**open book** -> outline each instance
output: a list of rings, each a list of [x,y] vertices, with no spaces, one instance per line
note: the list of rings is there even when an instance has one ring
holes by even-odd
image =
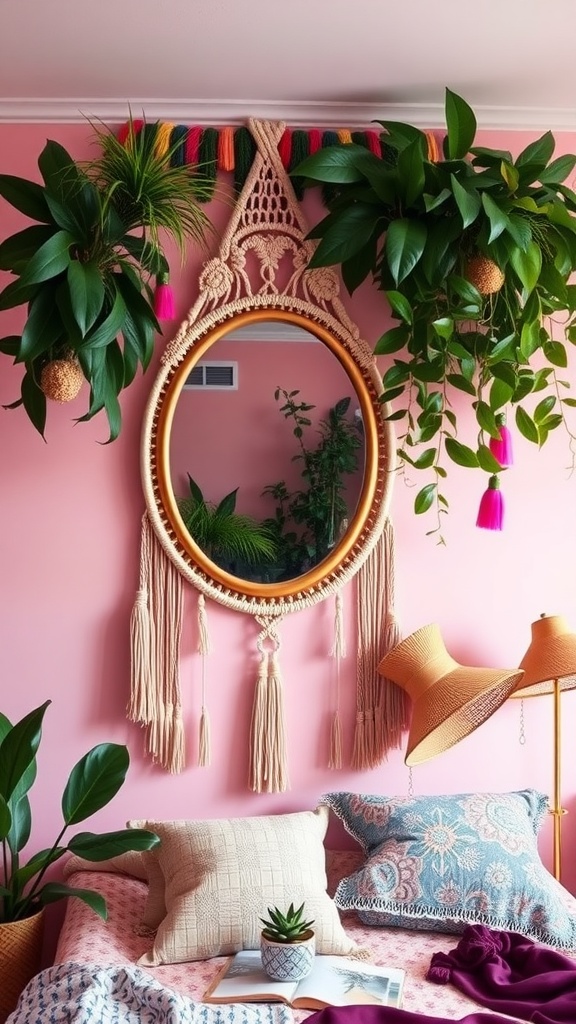
[[[370,1003],[396,1007],[401,1007],[402,994],[405,971],[399,968],[383,967],[367,963],[361,960],[334,955],[316,955],[312,972],[305,978],[297,982],[281,982],[270,979],[262,969],[260,950],[240,951],[228,962],[210,986],[203,998],[206,1003],[263,1002],[281,1001],[295,1008],[320,1009],[331,1005],[336,1006],[349,1004]]]

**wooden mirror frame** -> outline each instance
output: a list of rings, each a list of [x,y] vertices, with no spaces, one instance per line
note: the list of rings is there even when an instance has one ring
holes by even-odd
[[[284,129],[283,123],[248,121],[259,149],[217,256],[207,262],[200,277],[200,295],[174,339],[168,343],[145,412],[141,450],[141,472],[148,517],[161,546],[183,576],[207,596],[228,607],[260,616],[277,616],[309,606],[335,592],[358,571],[382,533],[389,506],[395,462],[395,444],[392,424],[383,417],[381,377],[373,353],[349,318],[339,296],[340,282],[332,268],[307,269],[315,244],[306,238],[307,229],[278,153],[278,142]],[[334,354],[355,387],[365,429],[365,463],[363,483],[358,504],[347,531],[330,555],[300,577],[279,583],[259,583],[234,577],[210,560],[186,531],[172,487],[169,461],[170,435],[176,403],[190,370],[218,340],[233,328],[270,320],[292,324],[315,335]],[[293,261],[284,286],[279,280],[282,261]]]

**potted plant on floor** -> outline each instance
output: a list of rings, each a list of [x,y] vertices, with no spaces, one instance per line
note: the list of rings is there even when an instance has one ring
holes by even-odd
[[[111,441],[121,430],[120,392],[132,383],[140,365],[145,371],[152,357],[155,334],[160,331],[159,319],[168,319],[175,314],[167,284],[169,268],[162,243],[171,237],[183,256],[187,239],[204,246],[211,224],[200,203],[211,196],[214,187],[192,167],[173,164],[174,148],[160,146],[159,125],[138,125],[130,118],[125,140],[102,125],[94,128],[101,154],[91,162],[77,163],[59,143],[49,140],[37,161],[44,184],[0,173],[0,195],[34,223],[0,243],[0,270],[10,271],[16,277],[0,293],[0,311],[26,304],[28,314],[21,334],[0,339],[0,351],[24,367],[20,397],[7,408],[22,406],[36,429],[44,436],[47,397],[62,402],[75,398],[85,380],[91,386],[87,412],[78,419],[85,422],[103,409],[108,421]]]
[[[415,494],[414,510],[421,514],[434,505],[440,514],[448,508],[441,484],[446,475],[445,456],[460,465],[495,475],[503,468],[497,457],[505,410],[512,409],[519,433],[540,447],[555,428],[567,424],[566,411],[576,405],[565,370],[568,360],[566,345],[576,343],[576,288],[569,282],[576,267],[576,193],[564,183],[576,164],[572,153],[553,159],[555,139],[549,130],[514,158],[510,152],[475,145],[476,117],[467,103],[447,88],[445,106],[446,130],[441,157],[428,134],[411,125],[382,120],[384,155],[380,158],[360,145],[342,145],[319,150],[294,168],[293,174],[308,184],[329,183],[328,214],[309,235],[320,240],[309,266],[340,264],[345,284],[351,293],[368,277],[382,291],[394,324],[385,330],[375,346],[375,354],[392,357],[384,376],[382,401],[392,403],[389,418],[399,423],[399,458],[409,466],[430,472],[431,480]],[[459,434],[454,399],[457,394],[471,403],[478,431],[474,444],[465,444]]]
[[[83,821],[108,804],[122,786],[129,766],[129,756],[126,746],[108,743],[99,744],[82,757],[72,770],[62,796],[62,823],[52,846],[34,853],[25,862],[20,857],[29,842],[32,829],[31,807],[28,794],[37,776],[36,756],[41,739],[44,714],[51,701],[47,701],[13,725],[0,712],[0,846],[2,853],[0,872],[0,1020],[4,1020],[15,1006],[19,993],[39,968],[43,933],[43,912],[46,905],[73,895],[84,901],[102,918],[106,917],[106,906],[102,895],[88,890],[76,889],[57,881],[47,881],[46,872],[69,850],[90,861],[100,861],[131,850],[148,850],[159,844],[159,838],[150,831],[125,829],[105,833],[79,832],[65,842],[64,837],[69,828]]]
[[[263,969],[270,978],[280,981],[297,981],[307,976],[312,970],[315,953],[315,934],[312,928],[314,920],[304,920],[304,902],[297,910],[292,902],[287,911],[283,912],[276,907],[268,908],[268,919],[260,918],[264,927],[261,933],[261,955]]]

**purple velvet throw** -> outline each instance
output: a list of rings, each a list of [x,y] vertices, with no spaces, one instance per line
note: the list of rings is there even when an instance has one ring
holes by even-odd
[[[433,955],[427,975],[429,981],[439,984],[450,983],[482,1006],[499,1013],[536,1024],[576,1024],[576,962],[567,956],[513,932],[491,930],[481,924],[466,927],[457,946],[448,953],[437,953]],[[305,1024],[454,1024],[453,1018],[432,1017],[404,1010],[368,1005],[329,1007],[310,1016]],[[506,1024],[507,1017],[478,1011],[459,1019],[458,1024]]]
[[[567,956],[513,932],[492,930],[482,925],[469,925],[465,929],[457,947],[448,953],[437,953],[433,955],[427,975],[428,980],[441,984],[450,983],[480,1004],[490,1009],[537,1024],[576,1024],[576,962]]]

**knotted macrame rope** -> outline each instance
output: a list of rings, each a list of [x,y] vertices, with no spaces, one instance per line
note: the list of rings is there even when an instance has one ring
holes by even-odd
[[[280,644],[277,619],[255,616],[256,620],[262,628],[256,643],[261,656],[255,690],[250,733],[250,760],[249,787],[254,791],[272,793],[283,792],[289,788],[285,727],[283,687],[278,655]]]
[[[352,762],[353,768],[362,769],[375,767],[385,760],[390,750],[401,745],[403,731],[407,728],[408,710],[405,692],[391,681],[384,679],[378,672],[378,666],[384,655],[400,641],[400,634],[394,611],[394,538],[392,522],[387,518],[382,534],[358,573],[357,615],[358,623],[357,696],[357,713]]]
[[[180,689],[180,647],[183,597],[181,575],[160,544],[145,514],[142,521],[139,589],[132,614],[131,643],[132,678],[128,716],[146,726],[146,749],[156,763],[173,773],[182,772],[185,763],[184,738]]]

